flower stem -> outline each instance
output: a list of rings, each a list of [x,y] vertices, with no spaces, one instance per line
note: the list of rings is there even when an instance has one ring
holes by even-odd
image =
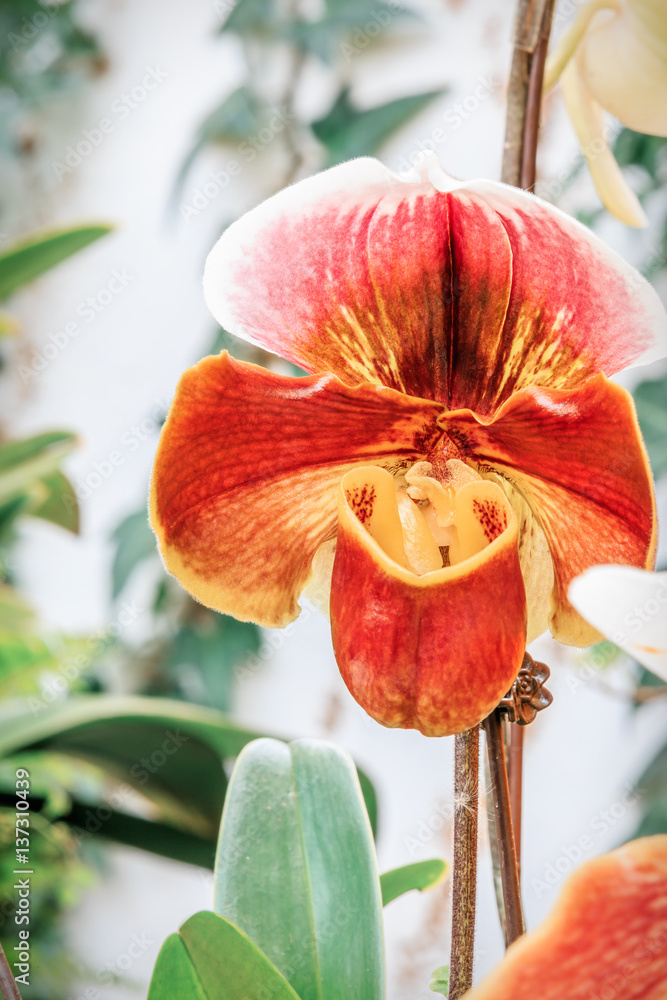
[[[510,729],[509,776],[509,790],[512,820],[518,872],[520,880],[521,866],[521,844],[522,810],[523,747],[525,726],[513,724]]]
[[[486,735],[495,822],[498,838],[500,870],[504,900],[506,945],[508,946],[524,933],[524,926],[520,894],[519,877],[510,803],[510,796],[506,765],[501,715],[497,708],[483,722]]]
[[[516,16],[514,48],[508,90],[505,139],[502,172],[502,181],[518,187],[532,187],[534,180],[534,163],[539,125],[539,116],[545,60],[551,24],[553,0],[519,0]],[[532,177],[529,176],[532,162]]]
[[[21,996],[6,956],[1,944],[0,945],[0,992],[4,1000],[21,1000]]]
[[[474,949],[477,870],[478,808],[479,782],[479,726],[475,727],[455,736],[455,797],[454,835],[451,952],[448,1000],[458,1000],[472,985]]]

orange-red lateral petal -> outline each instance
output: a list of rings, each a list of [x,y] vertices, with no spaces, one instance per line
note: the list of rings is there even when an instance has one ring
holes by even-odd
[[[464,995],[466,1000],[664,1000],[667,996],[667,836],[661,835],[634,841],[617,850],[585,863],[566,881],[551,915],[540,927],[515,942],[497,968],[476,987]]]
[[[298,616],[297,598],[309,576],[313,555],[321,543],[335,534],[338,485],[343,474],[354,465],[372,463],[400,466],[422,458],[442,434],[436,423],[442,407],[376,386],[345,387],[334,375],[291,379],[223,355],[206,358],[183,375],[160,439],[151,488],[151,519],[167,569],[202,603],[243,620],[281,627]]]
[[[551,551],[555,577],[552,599],[551,631],[559,641],[583,646],[598,641],[600,635],[571,607],[566,592],[572,579],[593,565],[612,563],[652,568],[656,525],[652,480],[631,397],[626,391],[600,374],[575,391],[537,388],[522,390],[508,400],[493,419],[486,421],[467,410],[454,411],[440,421],[461,451],[481,467],[504,474],[523,495],[540,522]]]
[[[526,601],[517,548],[517,520],[503,496],[500,532],[482,551],[456,565],[416,575],[385,552],[366,527],[371,524],[382,487],[382,469],[360,469],[345,476],[340,491],[338,536],[331,589],[331,618],[334,649],[341,675],[354,698],[370,716],[387,727],[415,728],[428,736],[443,736],[461,732],[482,720],[506,693],[521,665],[526,641]]]

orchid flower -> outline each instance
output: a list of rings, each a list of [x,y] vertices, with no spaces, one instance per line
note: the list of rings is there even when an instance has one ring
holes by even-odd
[[[607,377],[629,365],[649,362],[667,352],[666,316],[654,292],[641,276],[578,223],[530,194],[488,181],[458,182],[447,176],[434,157],[419,174],[403,180],[372,158],[347,162],[278,193],[228,228],[208,258],[203,286],[210,309],[225,329],[314,373],[309,377],[288,377],[223,355],[206,358],[183,375],[161,437],[152,482],[151,515],[166,566],[196,598],[214,609],[267,626],[283,627],[296,618],[303,589],[330,604],[334,652],[346,685],[365,710],[383,725],[418,729],[429,736],[459,733],[483,719],[506,693],[521,666],[525,644],[548,628],[563,642],[589,646],[598,636],[566,599],[570,580],[591,566],[607,562],[652,567],[655,527],[652,482],[631,397]]]
[[[569,589],[570,601],[586,620],[638,662],[667,682],[667,571],[652,573],[625,566],[599,566],[590,569],[574,580]]]
[[[600,1000],[663,1000],[667,995],[667,835],[657,835],[633,841],[618,849],[586,862],[568,878],[548,919],[540,927],[512,943],[498,967],[477,986],[465,994],[465,1000]]]
[[[647,219],[639,201],[627,183],[608,145],[603,111],[609,112],[628,128],[652,135],[667,136],[667,4],[662,0],[590,0],[579,12],[548,60],[545,73],[545,90],[553,85],[560,76],[564,101],[599,195],[606,208],[628,225],[640,227],[647,225]]]

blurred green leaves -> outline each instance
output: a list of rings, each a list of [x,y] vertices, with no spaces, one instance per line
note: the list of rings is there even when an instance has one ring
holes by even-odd
[[[112,226],[104,224],[96,224],[63,228],[32,233],[0,254],[0,301],[4,301],[17,290],[77,252],[111,231]]]
[[[662,379],[642,381],[636,388],[633,394],[638,417],[642,433],[648,452],[653,472],[656,479],[667,473],[667,377]]]
[[[433,91],[401,98],[367,110],[359,110],[351,103],[349,90],[344,88],[326,116],[312,124],[313,133],[326,149],[327,155],[324,166],[331,166],[353,157],[370,155],[377,151],[391,135],[410,120],[436,98],[442,95],[443,91]]]

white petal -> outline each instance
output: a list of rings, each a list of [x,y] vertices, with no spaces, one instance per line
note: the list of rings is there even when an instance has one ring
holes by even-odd
[[[667,3],[663,0],[626,0],[622,12],[600,12],[585,35],[578,61],[585,85],[600,105],[628,127],[643,133],[667,136]]]
[[[604,635],[653,673],[667,681],[667,572],[654,573],[627,566],[596,566],[574,580],[569,589],[569,599],[580,614]]]

